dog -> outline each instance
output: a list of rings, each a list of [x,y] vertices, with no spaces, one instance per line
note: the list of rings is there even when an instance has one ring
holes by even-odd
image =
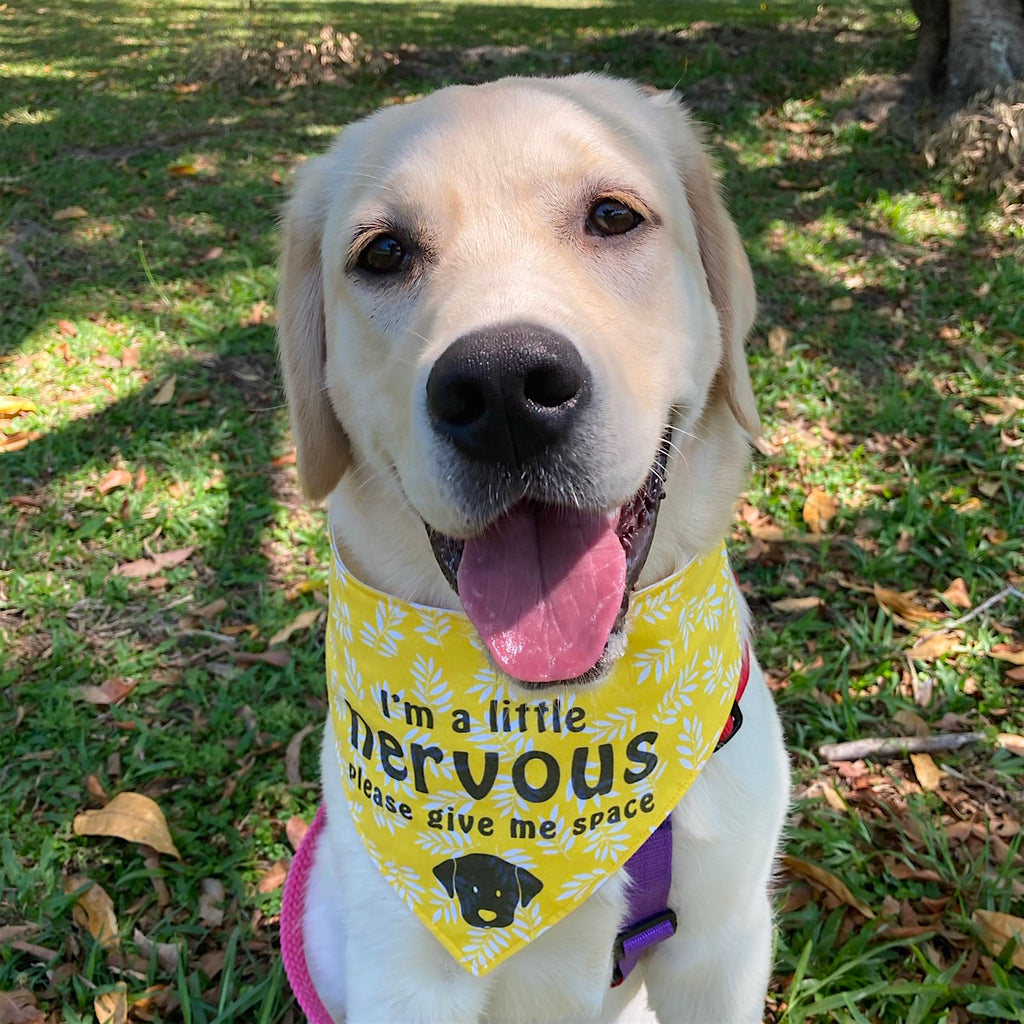
[[[342,602],[332,620],[342,659],[368,635],[394,664],[391,607],[442,613],[468,616],[466,643],[510,696],[482,703],[475,723],[508,742],[511,770],[486,748],[449,759],[429,737],[443,706],[459,733],[461,708],[366,684],[380,721],[342,701],[326,726],[322,762],[326,823],[309,862],[298,927],[316,1003],[335,1022],[760,1021],[772,949],[771,875],[788,802],[788,767],[779,720],[756,658],[744,670],[741,729],[699,769],[670,815],[672,935],[647,951],[621,985],[609,984],[617,939],[628,915],[631,879],[621,862],[584,900],[492,967],[471,971],[430,930],[433,920],[475,923],[474,942],[497,942],[503,931],[480,907],[513,930],[556,888],[525,866],[527,845],[557,831],[554,817],[527,836],[525,815],[510,815],[522,841],[499,881],[474,845],[506,826],[502,816],[464,813],[446,795],[423,811],[463,856],[436,861],[433,884],[407,885],[402,853],[383,855],[361,831],[370,818],[394,833],[420,814],[402,795],[422,796],[442,769],[468,792],[490,790],[528,810],[549,797],[597,808],[559,825],[570,863],[586,838],[601,859],[621,823],[644,819],[646,774],[670,781],[686,758],[664,758],[658,731],[626,715],[623,746],[589,741],[573,750],[572,780],[523,740],[583,728],[575,703],[602,691],[624,660],[640,618],[629,603],[722,546],[760,424],[743,348],[756,308],[751,271],[698,129],[676,98],[602,75],[510,80],[452,87],[350,124],[330,151],[301,164],[283,217],[278,320],[280,355],[302,488],[311,500],[326,499],[333,544],[358,593],[372,588],[378,616],[355,628]],[[450,636],[443,626],[413,668],[437,688]],[[728,571],[727,598],[736,603],[744,645],[751,625]],[[646,665],[632,694],[654,685],[660,669]],[[372,674],[351,657],[344,670],[361,683]],[[612,778],[636,792],[610,805]],[[433,919],[409,906],[437,897]],[[490,908],[476,885],[505,892]],[[659,721],[669,721],[691,698],[684,693]],[[402,740],[391,722],[414,731]]]

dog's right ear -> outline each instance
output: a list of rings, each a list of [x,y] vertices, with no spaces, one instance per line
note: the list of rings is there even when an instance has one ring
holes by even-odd
[[[433,868],[433,873],[444,887],[449,897],[453,897],[455,892],[456,860],[450,858],[439,864]]]
[[[282,250],[279,272],[278,305],[278,343],[296,453],[297,470],[304,493],[315,501],[326,496],[337,484],[350,460],[350,444],[328,398],[325,377],[326,346],[321,251],[323,230],[329,199],[326,157],[310,160],[297,171],[293,194],[285,209],[282,224]]]

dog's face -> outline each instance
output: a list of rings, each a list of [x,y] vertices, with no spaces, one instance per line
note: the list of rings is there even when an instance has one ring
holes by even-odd
[[[497,856],[482,854],[469,854],[461,857],[448,859],[434,867],[434,874],[449,896],[458,898],[462,918],[471,926],[485,928],[502,928],[513,924],[518,906],[527,906],[543,887],[541,881],[532,873]]]
[[[754,310],[749,268],[689,119],[668,97],[650,98],[629,84],[587,75],[559,80],[508,79],[485,86],[448,88],[414,104],[388,109],[345,129],[335,149],[302,167],[286,216],[280,311],[281,348],[302,480],[313,497],[329,492],[350,465],[388,490],[397,508],[422,520],[422,536],[502,670],[532,683],[587,680],[600,675],[613,657],[629,594],[645,568],[663,490],[678,492],[657,571],[720,537],[743,465],[741,429],[755,434],[758,420],[741,347]]]

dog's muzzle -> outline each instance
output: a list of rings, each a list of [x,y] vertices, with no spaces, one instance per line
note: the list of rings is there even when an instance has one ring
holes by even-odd
[[[593,393],[591,376],[576,347],[566,337],[530,323],[473,332],[458,339],[438,358],[427,380],[427,406],[435,433],[452,446],[466,472],[487,481],[487,498],[497,503],[486,529],[463,541],[427,528],[436,560],[499,667],[511,677],[526,683],[588,682],[604,674],[613,641],[622,632],[629,599],[650,550],[671,443],[671,430],[666,432],[644,483],[625,505],[612,509],[588,509],[577,504],[581,481],[560,479],[573,471],[572,445]]]

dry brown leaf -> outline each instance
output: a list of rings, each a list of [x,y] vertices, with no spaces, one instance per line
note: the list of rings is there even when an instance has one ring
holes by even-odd
[[[926,736],[930,734],[931,730],[927,722],[919,715],[908,709],[901,709],[892,715],[893,723],[899,725],[905,735],[916,736]]]
[[[112,900],[103,888],[85,876],[69,876],[64,881],[64,891],[69,894],[87,886],[77,898],[73,908],[73,918],[77,926],[87,931],[101,947],[108,950],[118,948],[120,943],[119,929]]]
[[[101,495],[105,495],[116,489],[132,485],[134,478],[132,473],[123,469],[112,469],[106,475],[96,486],[97,492]]]
[[[802,514],[804,522],[808,525],[812,533],[819,534],[826,532],[831,521],[835,516],[838,509],[838,502],[822,488],[813,488],[805,500]]]
[[[1005,679],[1014,683],[1024,683],[1024,665],[1008,670],[1005,674]]]
[[[934,633],[932,635],[918,640],[909,651],[910,658],[920,661],[933,661],[954,649],[963,638],[962,632],[957,631]]]
[[[0,418],[9,419],[22,414],[36,412],[37,408],[36,404],[32,401],[20,396],[0,395]]]
[[[911,753],[910,757],[916,777],[922,788],[928,791],[935,791],[940,788],[941,780],[945,777],[945,773],[941,770],[930,755],[926,753]]]
[[[170,165],[167,172],[174,177],[189,177],[197,175],[198,170],[195,164],[186,162]]]
[[[94,1000],[94,1011],[98,1024],[126,1024],[128,1017],[127,985],[123,982],[118,982],[111,991],[97,995]]]
[[[98,686],[86,685],[77,688],[78,697],[88,703],[99,705],[108,705],[115,704],[124,698],[137,684],[135,680],[128,679],[121,677],[111,677]]]
[[[154,406],[161,406],[170,404],[174,398],[176,383],[176,375],[173,374],[164,380],[149,403]]]
[[[15,452],[21,450],[42,436],[41,432],[35,431],[17,431],[10,434],[0,434],[0,452]]]
[[[73,831],[77,835],[118,837],[131,842],[145,844],[162,853],[169,854],[180,860],[181,856],[173,842],[163,813],[154,801],[142,794],[128,791],[116,795],[103,809],[86,811],[76,816],[73,823]]]
[[[873,588],[874,596],[881,607],[891,614],[899,617],[910,623],[915,624],[927,621],[934,621],[944,616],[926,609],[915,600],[917,591],[900,592],[881,587],[876,583]]]
[[[830,301],[829,305],[829,309],[834,312],[850,312],[854,307],[854,301],[852,296],[847,295],[838,297]]]
[[[997,742],[998,746],[1018,756],[1024,757],[1024,736],[1012,733],[1000,733],[997,737]]]
[[[206,620],[211,620],[228,608],[227,600],[223,598],[219,598],[196,610],[195,614],[199,619]]]
[[[779,358],[785,354],[790,337],[790,333],[786,328],[777,325],[771,328],[768,333],[768,343],[771,353]]]
[[[152,960],[155,954],[158,967],[164,974],[175,975],[178,969],[180,958],[180,947],[174,943],[159,943],[148,938],[140,929],[136,928],[133,934],[133,939],[141,955],[148,960]]]
[[[997,956],[1011,939],[1016,939],[1016,944],[1012,956],[1013,965],[1024,971],[1024,918],[998,912],[978,909],[972,913],[972,921],[979,927],[984,944],[991,953]]]
[[[198,909],[198,916],[201,923],[209,928],[219,927],[223,922],[225,914],[224,905],[226,895],[223,883],[217,878],[204,878],[201,883],[202,891],[199,898]]]
[[[293,850],[297,851],[310,826],[303,819],[296,815],[293,815],[286,824],[285,828],[286,836]]]
[[[824,606],[823,598],[816,596],[803,597],[786,598],[771,602],[771,607],[775,610],[787,614],[800,614]]]
[[[44,1024],[46,1018],[37,1005],[35,996],[29,989],[16,989],[8,992],[0,991],[0,1024]]]
[[[63,221],[72,220],[85,218],[89,216],[87,210],[80,206],[70,206],[54,212],[51,219],[58,222]]]
[[[196,549],[192,546],[156,554],[151,558],[141,559],[120,565],[113,570],[114,574],[132,578],[144,578],[177,566],[187,560]]]
[[[257,884],[257,891],[264,894],[275,891],[283,885],[287,875],[287,866],[283,860],[278,860],[264,873]]]
[[[993,657],[997,659],[1007,661],[1016,665],[1024,665],[1024,643],[1001,643],[994,646],[989,653]]]
[[[273,635],[268,643],[271,647],[285,642],[297,631],[308,629],[314,625],[321,616],[321,609],[311,609],[302,612],[289,624]]]
[[[873,919],[875,915],[869,907],[853,895],[848,888],[836,875],[824,868],[793,856],[787,855],[783,857],[783,865],[791,874],[802,877],[832,893],[843,902],[856,910],[866,918]]]

